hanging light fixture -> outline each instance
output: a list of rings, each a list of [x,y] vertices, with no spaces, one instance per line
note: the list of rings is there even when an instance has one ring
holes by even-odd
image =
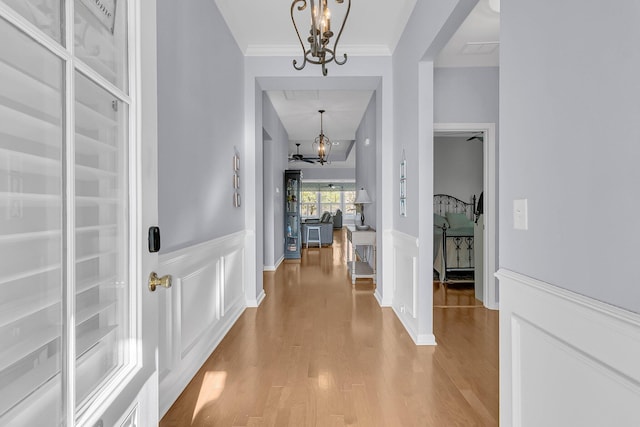
[[[304,60],[301,66],[297,66],[297,60],[293,60],[293,65],[295,69],[302,70],[305,66],[307,62],[322,66],[322,73],[325,77],[327,74],[326,64],[333,61],[340,66],[347,62],[347,53],[343,54],[343,60],[338,60],[336,56],[336,49],[349,14],[351,4],[351,0],[347,0],[347,9],[338,34],[331,48],[331,39],[334,35],[331,29],[331,13],[328,7],[328,0],[293,0],[291,7],[291,18],[303,51]],[[307,41],[310,47],[306,49],[299,32],[298,27],[294,18],[294,7],[300,12],[306,10],[308,1],[310,4],[311,25]],[[343,4],[346,0],[334,0],[338,4]]]
[[[318,110],[320,117],[321,127],[319,136],[315,138],[314,142],[312,144],[313,150],[317,153],[319,160],[319,164],[323,165],[328,162],[328,158],[331,150],[332,144],[330,140],[324,135],[323,130],[323,114],[326,110]]]

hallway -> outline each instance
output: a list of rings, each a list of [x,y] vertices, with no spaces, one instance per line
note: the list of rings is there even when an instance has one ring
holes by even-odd
[[[302,263],[283,263],[276,272],[263,274],[266,297],[259,309],[247,309],[161,421],[162,427],[193,426],[451,426],[493,426],[498,424],[498,312],[479,308],[434,308],[434,332],[439,346],[416,347],[390,308],[380,308],[373,295],[371,281],[362,281],[351,287],[344,261],[346,248],[344,232],[335,232],[333,247],[304,249]]]

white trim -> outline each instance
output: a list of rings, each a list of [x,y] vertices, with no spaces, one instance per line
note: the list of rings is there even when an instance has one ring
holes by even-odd
[[[640,369],[635,356],[640,354],[640,315],[592,299],[509,270],[500,269],[496,274],[501,284],[500,337],[500,425],[573,425],[588,426],[637,424],[637,405],[640,401]]]
[[[171,273],[174,277],[174,286],[165,306],[165,310],[159,314],[158,325],[160,333],[170,338],[169,345],[159,348],[159,357],[162,361],[163,370],[160,374],[160,416],[164,415],[189,382],[218,345],[247,307],[247,303],[244,291],[246,286],[245,231],[235,233],[161,255],[158,270],[160,275]],[[217,301],[211,301],[210,310],[207,315],[202,316],[200,312],[190,312],[184,306],[183,295],[200,294],[201,291],[207,293]],[[189,324],[203,326],[196,331],[189,329],[190,333],[188,338],[182,333]],[[233,257],[240,257],[241,262],[226,262]],[[191,279],[190,283],[191,289],[185,289],[185,279]],[[200,324],[201,319],[205,324]]]
[[[243,313],[245,309],[244,307],[237,307],[228,313],[220,324],[216,324],[216,328],[212,327],[207,331],[209,339],[208,342],[202,342],[197,346],[193,348],[191,352],[181,359],[181,369],[172,370],[170,373],[160,380],[159,405],[159,411],[160,417],[164,416],[171,406],[184,390],[191,380],[217,347],[232,327]]]
[[[251,308],[255,308],[259,307],[265,298],[266,294],[263,289],[259,294],[255,300],[247,300],[246,302],[246,306]]]
[[[392,301],[391,307],[413,341],[417,345],[437,345],[434,333],[423,334],[418,332],[418,321],[420,307],[419,300],[420,272],[418,260],[420,244],[417,237],[392,229],[389,233],[392,241],[393,267]],[[402,267],[410,262],[410,271]],[[399,266],[399,262],[403,262],[403,266]]]
[[[284,256],[283,254],[275,264],[274,266],[264,266],[263,271],[266,272],[275,272],[284,260]]]
[[[394,313],[405,329],[410,337],[416,345],[426,345],[433,346],[437,345],[436,339],[434,334],[417,334],[412,326],[406,320],[406,316],[402,313],[398,312],[395,307],[391,307]]]
[[[231,247],[236,248],[241,247],[244,242],[245,231],[240,231],[235,233],[220,237],[191,246],[179,249],[166,253],[160,253],[159,260],[160,265],[167,268],[174,264],[182,264],[187,261],[193,262],[208,258],[213,254],[217,254],[221,252],[221,247]]]
[[[496,134],[495,123],[434,123],[434,132],[444,132],[467,131],[484,133],[483,156],[483,180],[484,202],[485,209],[484,216],[485,222],[483,255],[484,253],[484,289],[483,302],[486,308],[496,310],[500,307],[497,298],[497,283],[493,275],[497,271],[496,256],[496,240],[498,230],[496,220],[497,197],[496,176],[497,163],[495,138]]]

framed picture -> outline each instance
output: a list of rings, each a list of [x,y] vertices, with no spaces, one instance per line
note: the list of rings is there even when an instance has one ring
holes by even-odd
[[[400,216],[405,217],[407,216],[407,211],[406,200],[405,198],[401,198],[400,201]]]
[[[236,173],[234,173],[233,178],[233,188],[236,189],[240,188],[240,176]]]
[[[239,193],[235,192],[234,191],[233,200],[233,206],[237,208],[241,206],[241,198]]]
[[[401,179],[400,182],[400,198],[406,198],[406,179]]]
[[[233,157],[233,170],[237,172],[238,171],[240,170],[240,159],[238,155],[236,153]]]
[[[405,179],[406,177],[406,160],[402,160],[400,164],[400,179]]]

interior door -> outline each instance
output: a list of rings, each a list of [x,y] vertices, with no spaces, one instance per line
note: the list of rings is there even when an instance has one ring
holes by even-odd
[[[148,252],[146,230],[157,223],[157,173],[155,19],[155,0],[0,0],[0,165],[0,324],[0,425],[64,425],[157,425],[157,336],[154,326],[158,299],[147,287],[149,274],[156,266],[157,256]]]

